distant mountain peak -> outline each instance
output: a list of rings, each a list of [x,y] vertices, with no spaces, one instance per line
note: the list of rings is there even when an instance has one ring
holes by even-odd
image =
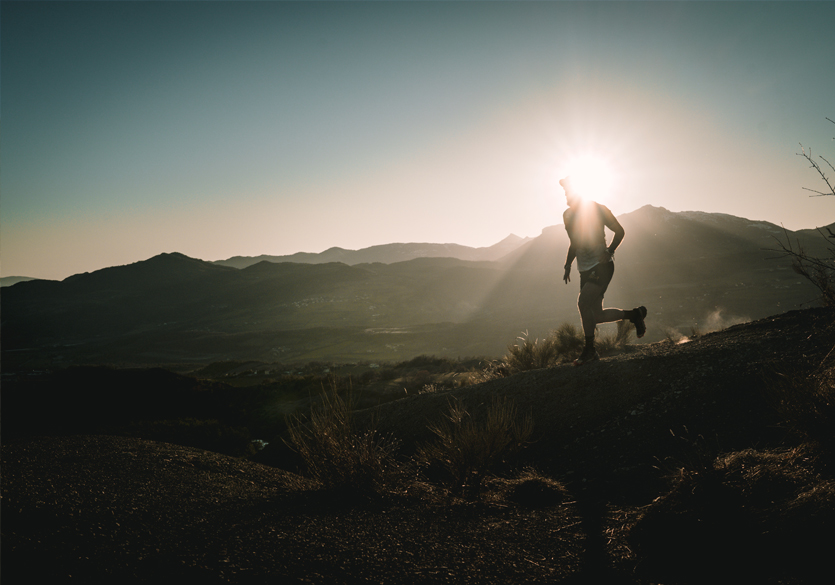
[[[512,233],[499,242],[495,245],[513,244],[524,240],[524,239]]]
[[[332,247],[320,253],[309,253],[299,252],[291,255],[277,256],[262,255],[257,257],[242,257],[238,256],[214,262],[216,264],[241,269],[264,260],[276,263],[292,263],[315,264],[334,262],[339,262],[350,265],[378,263],[389,264],[421,258],[453,258],[470,261],[496,261],[532,239],[521,238],[513,233],[500,242],[488,247],[475,248],[452,243],[415,243],[395,242],[387,244],[381,244],[355,250]]]

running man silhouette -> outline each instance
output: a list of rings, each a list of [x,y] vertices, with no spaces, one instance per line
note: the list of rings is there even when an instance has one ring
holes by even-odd
[[[565,264],[564,283],[569,284],[572,263],[576,257],[580,276],[580,290],[578,305],[585,337],[585,347],[579,358],[574,361],[575,366],[599,359],[595,344],[595,332],[597,324],[620,321],[627,319],[635,325],[637,338],[642,338],[646,331],[644,320],[648,310],[643,306],[624,311],[616,308],[603,308],[603,298],[614,273],[614,253],[624,238],[625,230],[606,206],[590,200],[584,200],[573,187],[569,176],[558,182],[564,188],[568,207],[563,216],[564,222],[570,241]],[[604,226],[615,233],[611,243],[606,245]]]

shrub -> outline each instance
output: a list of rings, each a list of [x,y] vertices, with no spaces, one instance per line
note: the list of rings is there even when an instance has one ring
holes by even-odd
[[[443,386],[439,384],[431,383],[433,384],[426,384],[419,390],[418,394],[436,393],[443,390]]]
[[[510,375],[510,371],[504,360],[490,360],[481,364],[481,369],[471,372],[465,374],[459,378],[459,386],[462,387],[470,385],[483,383],[492,380],[506,377]]]
[[[350,495],[368,495],[383,488],[390,473],[395,467],[393,456],[397,446],[394,441],[379,434],[372,423],[371,428],[363,430],[355,428],[353,417],[354,399],[350,390],[345,393],[346,397],[340,396],[336,385],[332,384],[329,390],[323,393],[321,402],[312,404],[309,420],[293,416],[288,422],[289,446],[298,452],[306,464],[310,475],[327,491],[341,491]]]
[[[526,330],[518,339],[520,343],[508,346],[508,353],[503,360],[512,371],[521,371],[548,367],[554,363],[557,357],[556,348],[553,342],[549,337],[541,341],[538,339],[531,341],[528,333]]]
[[[419,446],[415,458],[417,464],[432,473],[442,470],[455,493],[471,495],[478,492],[486,475],[495,470],[499,464],[506,463],[526,445],[533,431],[533,422],[530,414],[518,421],[515,404],[506,399],[494,398],[483,420],[476,420],[459,399],[453,397],[449,402],[449,411],[440,422],[429,426],[429,430],[436,436],[436,441]]]
[[[557,330],[552,333],[558,353],[567,360],[572,359],[580,354],[585,344],[584,336],[581,330],[574,325],[569,323],[563,323]]]
[[[550,332],[545,339],[531,341],[527,330],[517,339],[521,342],[514,345],[508,346],[508,352],[503,361],[509,371],[514,372],[545,368],[559,363],[570,362],[578,356],[584,347],[585,339],[581,330],[573,324],[564,323],[556,330]],[[617,328],[615,333],[597,336],[596,346],[601,355],[610,355],[615,352],[622,351],[630,339],[635,326],[630,322],[625,320],[617,323]]]
[[[437,371],[445,371],[455,368],[456,362],[448,358],[442,357],[430,356],[424,354],[403,362],[398,363],[393,367],[396,369],[413,369]]]

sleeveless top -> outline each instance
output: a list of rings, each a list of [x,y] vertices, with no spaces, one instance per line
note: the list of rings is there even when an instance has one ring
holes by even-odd
[[[582,272],[588,271],[598,264],[611,261],[611,257],[608,253],[605,239],[603,211],[598,203],[592,201],[582,202],[577,208],[569,208],[565,216],[565,228],[576,254],[578,270]]]

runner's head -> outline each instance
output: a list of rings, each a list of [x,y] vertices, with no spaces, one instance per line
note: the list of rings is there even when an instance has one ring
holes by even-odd
[[[566,201],[569,207],[573,207],[580,203],[582,200],[580,196],[576,191],[573,186],[571,182],[571,178],[567,176],[559,181],[559,184],[563,187],[565,191]]]

